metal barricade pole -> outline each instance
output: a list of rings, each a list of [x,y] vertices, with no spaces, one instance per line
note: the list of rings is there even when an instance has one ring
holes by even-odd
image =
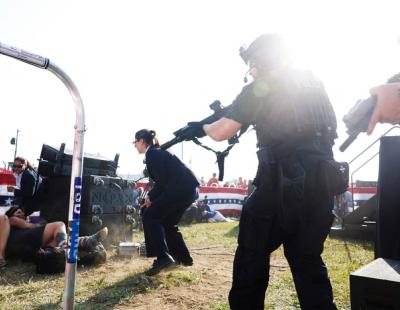
[[[83,152],[85,125],[85,118],[84,107],[78,89],[68,75],[64,71],[44,57],[22,50],[18,48],[6,45],[0,42],[0,54],[5,55],[38,67],[43,69],[47,69],[55,75],[62,81],[69,91],[75,104],[76,119],[72,161],[71,182],[69,203],[68,244],[69,244],[66,263],[65,274],[65,279],[63,309],[67,310],[74,309],[74,301],[76,277],[77,264],[78,244],[81,200],[82,182]]]

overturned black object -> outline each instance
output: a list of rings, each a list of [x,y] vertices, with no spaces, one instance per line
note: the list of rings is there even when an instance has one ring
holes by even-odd
[[[350,274],[350,283],[351,309],[389,310],[400,309],[400,261],[396,260],[386,259],[379,258]]]
[[[111,244],[117,244],[122,241],[130,241],[132,229],[139,227],[141,219],[139,215],[139,207],[134,199],[132,189],[132,185],[130,181],[117,177],[113,177],[93,175],[83,177],[82,184],[80,219],[80,235],[90,235],[96,232],[103,227],[107,226],[109,230],[109,236],[104,242],[105,247]],[[47,222],[62,221],[68,225],[68,218],[70,187],[70,176],[53,176],[47,178],[43,204],[41,208],[41,215]]]
[[[43,144],[40,156],[38,170],[39,174],[45,177],[64,175],[71,175],[72,161],[72,152],[65,149],[65,145],[63,142],[58,150],[54,147],[44,144]],[[113,161],[102,156],[85,153],[83,163],[83,176],[91,175],[110,176],[116,176],[116,171],[118,167],[119,155],[117,152]]]

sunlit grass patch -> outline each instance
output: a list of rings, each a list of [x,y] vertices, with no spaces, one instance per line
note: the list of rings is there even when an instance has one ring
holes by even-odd
[[[213,305],[210,306],[208,310],[230,310],[229,304],[227,302],[225,303],[217,303]]]
[[[188,243],[194,243],[197,245],[219,245],[225,248],[230,249],[235,249],[237,244],[238,222],[227,222],[223,223],[204,223],[196,224],[189,226],[185,226],[181,228],[183,234]]]
[[[200,281],[200,277],[197,273],[193,272],[174,271],[169,273],[168,273],[166,277],[162,279],[161,280],[162,284],[167,288],[172,288],[176,286],[178,286],[190,284],[196,284]]]

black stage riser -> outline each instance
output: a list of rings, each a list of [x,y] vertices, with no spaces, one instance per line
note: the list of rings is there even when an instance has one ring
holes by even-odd
[[[391,136],[389,137],[382,137],[380,143],[379,175],[378,186],[379,207],[378,212],[377,235],[376,250],[375,255],[377,259],[379,257],[393,259],[400,259],[400,192],[399,188],[400,182],[400,136]]]

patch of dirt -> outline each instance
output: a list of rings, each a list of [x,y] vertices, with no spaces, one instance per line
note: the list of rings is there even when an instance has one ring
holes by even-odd
[[[200,279],[195,283],[185,283],[179,286],[175,286],[168,288],[164,287],[153,289],[146,293],[136,295],[133,302],[123,304],[113,308],[121,310],[134,309],[168,310],[175,309],[210,309],[210,305],[215,305],[228,302],[228,294],[231,286],[232,276],[232,269],[234,253],[221,247],[191,247],[191,254],[194,260],[194,265],[189,267],[177,266],[172,270],[166,271],[161,273],[156,277],[168,277],[169,273],[179,271],[187,273],[194,272]],[[278,262],[272,259],[271,264],[271,273],[280,272],[287,268],[286,262]],[[147,263],[145,268],[151,265],[152,259],[144,259]]]

